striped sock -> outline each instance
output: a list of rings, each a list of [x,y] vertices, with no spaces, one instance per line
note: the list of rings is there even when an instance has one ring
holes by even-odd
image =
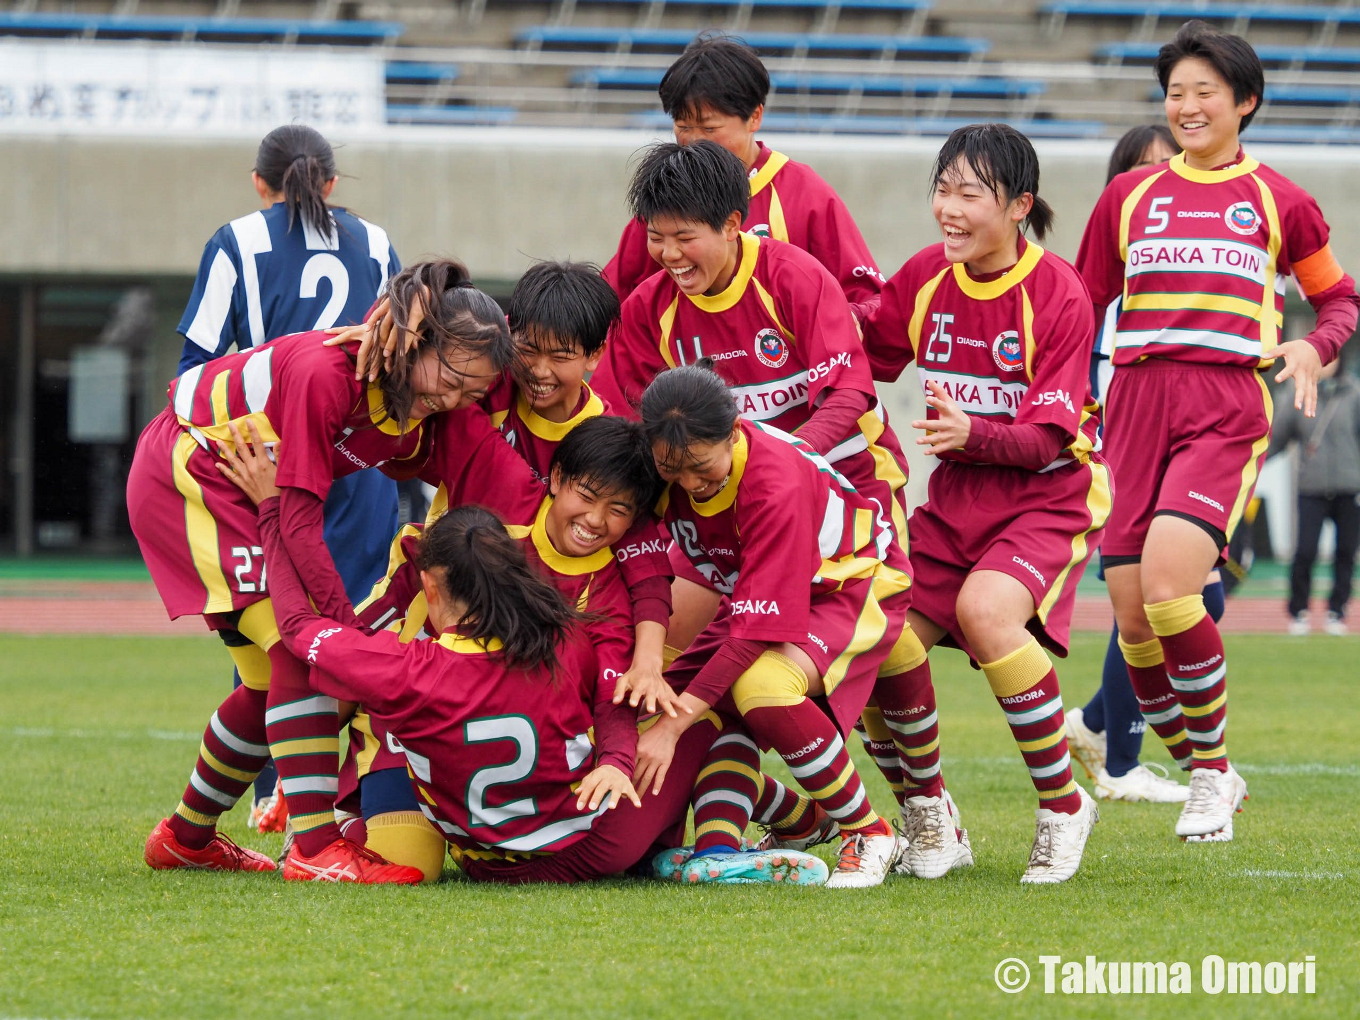
[[[1226,663],[1221,635],[1205,609],[1201,593],[1144,607],[1148,619],[1163,648],[1168,679],[1182,710],[1186,732],[1193,746],[1191,767],[1225,771],[1229,768],[1224,738],[1226,726]]]
[[[1163,649],[1160,641],[1155,638],[1139,644],[1128,644],[1120,636],[1119,647],[1125,661],[1130,682],[1144,719],[1162,741],[1177,764],[1183,769],[1189,769],[1192,758],[1192,748],[1184,723],[1181,706],[1165,670]]]
[[[874,694],[903,770],[903,799],[917,796],[940,797],[945,793],[940,764],[938,720],[929,660],[923,657],[921,661],[908,670],[892,676],[880,676],[875,683]]]
[[[269,759],[265,738],[264,716],[266,692],[241,686],[234,689],[213,715],[204,733],[198,758],[180,803],[169,820],[169,827],[179,843],[192,849],[203,849],[213,838],[219,816],[233,806],[246,791]]]
[[[341,836],[333,815],[338,785],[339,743],[338,703],[332,698],[317,694],[307,685],[307,667],[289,654],[281,641],[270,650],[272,669],[266,723],[270,751],[276,765],[299,853],[310,858]]]
[[[1004,713],[1038,793],[1041,808],[1073,815],[1080,810],[1081,800],[1071,772],[1062,702],[1056,673],[1047,655],[1033,637],[1024,646],[994,662],[982,664],[982,669]]]
[[[754,821],[786,835],[798,836],[810,830],[816,819],[812,799],[787,787],[777,780],[762,772],[758,778],[759,792],[752,817]]]
[[[810,700],[803,698],[794,704],[749,708],[743,716],[750,731],[782,757],[793,775],[812,799],[846,831],[869,835],[890,834],[892,830],[874,811],[841,737],[828,717]]]
[[[693,800],[696,853],[739,849],[744,832],[754,810],[758,793],[760,770],[759,750],[747,734],[729,727],[711,746],[695,784]]]
[[[900,807],[904,804],[904,773],[897,749],[882,713],[875,704],[869,703],[855,727],[866,751],[878,767]]]

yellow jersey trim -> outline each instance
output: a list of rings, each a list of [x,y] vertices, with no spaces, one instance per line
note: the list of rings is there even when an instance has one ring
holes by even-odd
[[[774,322],[782,335],[790,342],[794,341],[794,334],[782,321],[778,315],[773,298],[757,279],[752,282],[758,296],[767,313]]]
[[[1169,162],[1170,171],[1187,180],[1197,183],[1211,184],[1229,181],[1252,173],[1260,167],[1259,162],[1245,153],[1241,162],[1221,169],[1209,170],[1198,169],[1188,166],[1183,152],[1173,157]]]
[[[1156,181],[1168,171],[1162,170],[1149,176],[1139,183],[1125,199],[1121,205],[1119,225],[1119,251],[1121,261],[1127,262],[1130,223],[1133,211],[1137,204]],[[1124,297],[1127,298],[1127,282]]]
[[[991,300],[1001,296],[1020,283],[1031,273],[1046,251],[1036,243],[1030,242],[1014,267],[998,279],[984,282],[975,280],[970,277],[963,263],[952,264],[952,270],[956,284],[965,295],[976,300]]]
[[[402,424],[395,421],[388,413],[384,403],[381,389],[376,384],[370,384],[367,388],[368,411],[370,419],[382,432],[391,435],[402,435],[407,431]]]
[[[681,295],[678,293],[664,312],[663,312],[659,321],[660,343],[659,347],[661,355],[668,368],[674,368],[678,366],[670,350],[674,320],[678,310],[678,304]]]
[[[917,291],[914,301],[913,312],[908,324],[908,340],[911,346],[914,358],[919,348],[923,323],[931,301],[942,280],[950,271],[950,267],[946,267]]]
[[[604,568],[613,558],[613,551],[607,545],[586,557],[568,556],[558,551],[552,544],[546,530],[546,517],[554,501],[550,495],[544,499],[529,530],[529,535],[540,557],[546,565],[559,574],[574,576],[592,573]]]
[[[733,279],[724,290],[715,295],[685,296],[701,310],[712,313],[723,312],[733,307],[741,300],[752,277],[758,256],[760,240],[758,236],[743,231],[738,235],[741,246],[741,256]]]
[[[461,654],[484,654],[502,650],[503,645],[500,639],[493,637],[485,641],[462,636],[451,631],[442,634],[435,639],[437,643],[451,651]]]
[[[787,155],[772,150],[770,157],[764,166],[754,175],[750,177],[750,193],[752,198],[771,183],[775,175],[792,160]]]
[[[577,425],[590,418],[604,413],[604,406],[602,400],[590,390],[589,386],[583,383],[587,398],[581,410],[564,422],[553,422],[534,411],[522,390],[517,389],[516,411],[528,430],[535,436],[545,440],[559,442]]]
[[[739,431],[733,445],[732,465],[726,485],[710,499],[698,503],[687,493],[691,507],[701,516],[710,517],[730,509],[735,501],[738,489],[749,455],[748,443],[744,433]]]

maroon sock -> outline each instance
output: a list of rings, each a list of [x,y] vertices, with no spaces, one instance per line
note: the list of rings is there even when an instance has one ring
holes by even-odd
[[[235,688],[215,712],[205,730],[198,759],[179,805],[167,822],[178,843],[193,849],[202,849],[213,839],[219,816],[239,800],[268,761],[264,721],[266,692],[240,686]]]
[[[271,752],[277,768],[298,851],[305,857],[312,857],[341,836],[334,815],[338,778],[338,706],[335,699],[313,692],[307,681],[309,668],[278,643],[270,650],[271,680],[266,717],[266,728]]]
[[[916,796],[943,797],[944,787],[940,764],[938,722],[935,697],[928,659],[916,667],[900,674],[878,678],[874,688],[874,696],[892,737],[903,772],[903,798]]]

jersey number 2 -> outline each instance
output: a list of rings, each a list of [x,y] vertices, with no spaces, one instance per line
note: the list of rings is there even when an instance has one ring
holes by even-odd
[[[518,782],[530,776],[536,767],[538,751],[537,735],[531,720],[521,714],[480,718],[469,721],[464,725],[464,742],[469,745],[510,740],[516,747],[516,757],[507,764],[484,767],[476,771],[470,779],[467,790],[468,813],[473,825],[494,827],[516,818],[529,817],[538,813],[534,798],[519,798],[494,807],[486,804],[486,795],[493,787]]]
[[[321,253],[311,256],[303,267],[300,286],[300,298],[317,298],[318,284],[323,279],[329,281],[331,292],[330,298],[313,325],[312,330],[321,330],[334,326],[343,311],[348,298],[349,282],[347,270],[339,258],[329,253]]]

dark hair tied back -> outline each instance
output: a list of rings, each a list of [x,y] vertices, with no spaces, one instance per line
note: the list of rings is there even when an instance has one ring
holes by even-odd
[[[1027,193],[1032,196],[1032,207],[1024,222],[1039,241],[1043,240],[1052,227],[1054,216],[1052,208],[1039,195],[1039,161],[1032,144],[1026,136],[1011,126],[999,123],[978,123],[958,128],[950,134],[937,156],[930,180],[932,192],[943,179],[952,178],[958,173],[957,165],[961,158],[976,175],[979,182],[993,194],[1003,206]]]
[[[326,183],[337,176],[333,151],[330,145],[318,131],[305,125],[291,124],[274,129],[261,141],[257,154],[255,170],[272,190],[283,194],[288,211],[288,230],[292,229],[295,219],[300,217],[307,228],[324,236],[332,234],[331,218],[324,196]]]
[[[723,379],[714,372],[710,359],[700,359],[696,364],[667,370],[657,375],[641,396],[640,415],[645,435],[651,446],[661,445],[673,456],[681,456],[697,443],[717,443],[730,437],[738,417],[736,402]]]

